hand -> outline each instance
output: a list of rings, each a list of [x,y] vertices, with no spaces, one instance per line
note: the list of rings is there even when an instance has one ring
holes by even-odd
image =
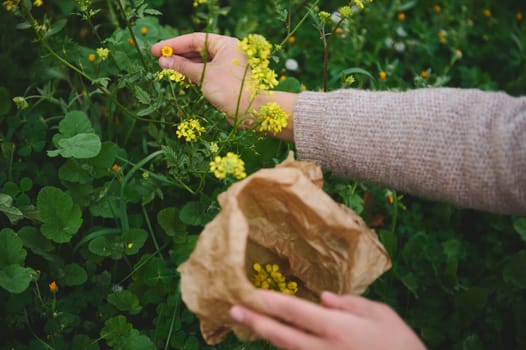
[[[425,350],[425,346],[404,321],[387,305],[369,300],[360,296],[348,295],[341,296],[328,292],[321,293],[321,306],[295,297],[274,292],[262,290],[258,291],[264,300],[268,311],[267,315],[236,305],[231,308],[230,314],[233,319],[249,327],[257,334],[279,348],[290,350],[326,350],[356,350],[360,349],[373,350]]]
[[[195,84],[199,84],[204,68],[205,72],[201,87],[203,95],[217,108],[225,112],[230,123],[233,123],[236,111],[241,115],[250,107],[250,112],[264,104],[273,101],[278,103],[290,117],[288,127],[280,134],[275,136],[288,141],[293,141],[293,122],[292,115],[297,97],[296,94],[284,92],[274,92],[270,95],[264,94],[258,95],[250,106],[250,91],[245,88],[241,91],[241,85],[247,62],[238,45],[239,40],[231,37],[214,34],[192,33],[162,41],[152,46],[151,51],[154,56],[159,57],[159,65],[164,69],[173,69],[183,74]],[[173,55],[169,57],[161,56],[161,50],[163,46],[170,46],[173,50]],[[202,54],[206,47],[208,61],[205,69]],[[241,96],[238,107],[238,98],[241,92]]]

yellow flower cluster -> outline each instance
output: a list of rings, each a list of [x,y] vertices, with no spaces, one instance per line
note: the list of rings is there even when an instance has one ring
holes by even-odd
[[[177,83],[181,83],[185,81],[185,76],[182,74],[172,69],[163,69],[162,71],[158,72],[156,76],[157,80],[161,80],[164,78]]]
[[[338,11],[343,18],[346,18],[351,17],[352,13],[351,7],[349,6],[344,6],[340,8],[339,7]]]
[[[33,6],[37,7],[41,7],[43,4],[43,0],[34,0],[33,5]]]
[[[253,97],[259,92],[268,90],[278,85],[277,75],[269,66],[272,46],[262,35],[256,34],[251,34],[238,43],[243,53],[247,58],[247,63],[251,70],[251,74],[249,82],[249,88],[253,90]]]
[[[286,112],[275,102],[270,102],[260,107],[258,111],[254,112],[259,122],[259,131],[264,132],[270,132],[276,134],[282,131],[282,129],[286,127],[288,123],[288,116]]]
[[[237,179],[241,179],[246,177],[246,175],[244,163],[237,154],[230,152],[229,151],[225,157],[216,156],[212,162],[210,162],[210,171],[219,179],[224,179],[228,175],[232,175]]]
[[[193,141],[205,131],[205,128],[201,126],[197,119],[189,119],[180,123],[177,128],[176,134],[179,139],[184,137],[186,142],[190,142]]]
[[[8,12],[14,11],[18,8],[17,7],[20,2],[20,0],[5,0],[7,1],[3,1],[2,3],[4,7]]]
[[[278,291],[285,294],[295,295],[298,290],[298,286],[296,282],[292,281],[287,281],[284,275],[280,271],[280,267],[276,264],[267,264],[263,267],[258,263],[253,263],[253,269],[257,274],[254,276],[253,283],[255,287],[268,290],[273,290]]]
[[[97,48],[96,51],[97,55],[100,57],[101,61],[105,61],[108,57],[110,52],[108,48]]]
[[[206,4],[207,2],[207,0],[193,0],[193,7],[197,7],[202,4]]]

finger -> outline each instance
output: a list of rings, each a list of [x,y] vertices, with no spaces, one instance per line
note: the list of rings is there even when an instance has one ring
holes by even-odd
[[[266,309],[267,314],[275,317],[301,328],[306,329],[316,334],[326,336],[332,335],[334,327],[340,322],[341,316],[341,312],[336,312],[300,298],[271,291],[260,290],[258,291],[265,301]]]
[[[190,59],[184,57],[178,56],[172,56],[168,57],[159,57],[159,65],[164,69],[171,69],[175,70],[179,72],[195,83],[197,83],[200,81],[202,72],[204,67],[203,63],[194,62]]]
[[[161,56],[162,47],[167,46],[171,46],[175,54],[184,56],[191,53],[199,53],[199,55],[206,46],[209,56],[214,56],[217,50],[218,45],[216,44],[221,40],[226,40],[220,35],[209,33],[192,33],[179,36],[169,39],[161,41],[153,45],[151,49],[152,54],[157,57]]]
[[[360,296],[348,294],[346,295],[338,295],[331,292],[326,291],[321,293],[321,304],[329,308],[346,311],[360,317],[370,317],[378,314],[378,310],[381,304]]]
[[[328,347],[329,343],[323,339],[286,325],[267,316],[245,308],[240,306],[233,306],[230,310],[231,317],[238,322],[247,326],[253,330],[259,336],[269,341],[274,345],[279,348],[287,350],[294,350],[298,349],[307,350],[320,350]]]

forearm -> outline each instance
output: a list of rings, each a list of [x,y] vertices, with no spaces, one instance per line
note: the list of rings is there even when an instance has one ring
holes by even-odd
[[[316,160],[326,168],[336,173],[359,181],[378,184],[416,195],[451,202],[460,206],[480,209],[494,212],[526,214],[526,98],[513,98],[501,93],[485,93],[477,90],[443,89],[414,90],[407,92],[374,92],[355,90],[342,90],[329,93],[318,93],[306,92],[299,95],[294,113],[294,137],[300,158]]]

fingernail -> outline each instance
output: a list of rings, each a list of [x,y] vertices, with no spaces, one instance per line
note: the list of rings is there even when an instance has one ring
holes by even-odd
[[[240,322],[242,321],[244,317],[244,313],[242,309],[238,306],[233,306],[230,310],[230,316],[236,321]]]

